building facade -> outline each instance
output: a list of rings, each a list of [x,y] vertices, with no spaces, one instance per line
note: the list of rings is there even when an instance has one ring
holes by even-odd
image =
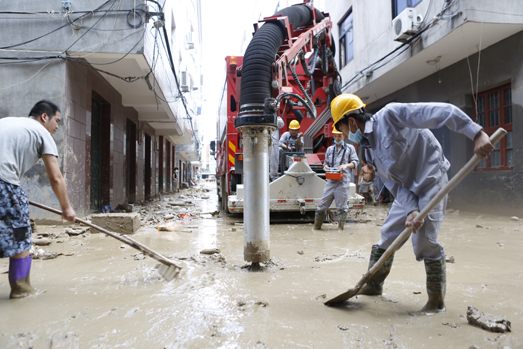
[[[523,165],[522,138],[517,136],[523,132],[523,64],[521,60],[523,49],[523,8],[518,0],[502,0],[495,3],[483,0],[326,0],[326,9],[333,21],[333,33],[337,48],[336,58],[343,81],[342,93],[354,93],[362,98],[371,113],[391,102],[449,102],[462,109],[490,135],[501,126],[509,132],[501,142],[488,160],[484,161],[459,185],[450,194],[450,207],[521,216],[523,204]],[[453,176],[473,156],[473,144],[467,139],[446,129],[432,130],[443,147],[446,156],[452,165],[448,175]]]
[[[0,4],[0,58],[0,117],[15,116],[26,117],[33,104],[42,99],[51,100],[61,107],[63,121],[54,137],[59,149],[61,170],[64,174],[71,202],[78,215],[84,215],[96,211],[106,205],[116,206],[124,203],[134,203],[156,197],[159,193],[173,191],[172,170],[178,166],[187,181],[195,166],[199,166],[200,142],[198,116],[201,99],[201,6],[199,0],[166,2],[162,5],[155,1],[115,0],[9,2]],[[45,169],[41,161],[25,175],[22,184],[31,200],[54,206],[58,205],[45,174]],[[40,210],[32,210],[31,215],[37,219],[56,218]]]

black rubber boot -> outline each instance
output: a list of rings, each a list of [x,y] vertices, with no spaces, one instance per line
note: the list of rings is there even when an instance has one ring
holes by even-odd
[[[390,272],[392,264],[394,257],[394,252],[387,260],[383,265],[362,288],[358,294],[365,295],[381,295],[383,291],[383,287],[384,281]],[[374,265],[380,258],[384,254],[386,250],[380,248],[376,245],[373,245],[370,258],[369,265],[370,270]]]
[[[339,217],[338,224],[338,230],[340,230],[340,231],[344,229],[344,225],[346,221],[347,217],[347,212],[341,212]]]
[[[445,307],[444,300],[446,292],[446,262],[445,258],[437,260],[424,260],[426,272],[426,285],[428,296],[428,300],[425,306],[421,310],[420,312],[427,313],[436,313],[445,311]]]
[[[325,219],[325,211],[316,211],[315,214],[314,230],[321,230],[321,227]]]

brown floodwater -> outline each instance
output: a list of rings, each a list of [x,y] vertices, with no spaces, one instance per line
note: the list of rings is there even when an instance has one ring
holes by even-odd
[[[448,256],[453,256],[456,263],[447,263],[446,312],[432,315],[416,315],[426,301],[424,263],[416,263],[410,241],[396,253],[392,270],[385,283],[383,297],[356,296],[339,308],[325,307],[323,302],[355,285],[367,269],[371,246],[379,240],[380,227],[386,215],[387,207],[368,207],[363,218],[368,223],[346,223],[344,232],[338,232],[335,224],[325,224],[323,231],[312,231],[312,223],[283,223],[271,225],[271,260],[262,272],[251,272],[244,268],[241,217],[203,215],[171,232],[158,231],[155,226],[144,226],[132,237],[157,251],[177,259],[183,267],[180,276],[170,283],[164,282],[155,269],[157,262],[149,258],[142,259],[137,251],[109,237],[94,233],[71,237],[58,244],[57,239],[43,250],[75,254],[48,260],[34,260],[31,275],[32,285],[43,292],[36,296],[23,299],[10,300],[7,274],[0,274],[0,348],[282,348],[468,348],[475,345],[481,348],[523,348],[523,252],[523,221],[511,221],[509,217],[483,215],[449,210],[439,236]],[[467,323],[466,312],[469,305],[512,322],[512,332],[501,334],[488,332]],[[190,211],[211,212],[219,205],[213,191],[204,195],[193,190],[195,205],[184,209]],[[59,233],[63,228],[39,225],[39,232]],[[220,255],[202,255],[199,251],[219,247]],[[7,270],[9,259],[1,259],[0,272]],[[162,211],[169,213],[168,205],[164,205]]]

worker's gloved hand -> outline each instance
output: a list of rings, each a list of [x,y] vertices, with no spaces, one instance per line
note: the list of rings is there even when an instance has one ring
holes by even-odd
[[[424,223],[424,219],[422,220],[415,220],[415,218],[419,213],[419,211],[415,210],[416,211],[412,211],[407,217],[405,224],[406,227],[412,227],[412,230],[414,234],[422,227]]]
[[[74,210],[70,207],[69,207],[62,210],[62,217],[68,221],[74,222],[75,220],[76,214]]]
[[[491,142],[489,137],[485,132],[481,131],[475,136],[474,143],[474,152],[479,158],[483,159],[487,158],[494,149],[494,145]]]

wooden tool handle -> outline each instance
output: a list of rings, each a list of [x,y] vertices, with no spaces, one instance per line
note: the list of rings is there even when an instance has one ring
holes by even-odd
[[[456,185],[460,183],[463,179],[481,160],[475,153],[472,158],[467,163],[432,199],[422,210],[416,217],[415,220],[423,220],[434,208]],[[376,263],[367,272],[358,283],[355,288],[357,290],[361,289],[375,273],[396,250],[410,235],[412,232],[412,227],[407,227],[394,241]],[[491,144],[496,144],[506,135],[507,131],[500,127],[490,138]]]
[[[135,240],[127,236],[119,234],[112,232],[88,222],[79,218],[75,218],[75,221],[83,224],[93,228],[122,242],[140,251],[154,259],[164,264],[169,265],[173,265],[178,268],[181,268],[175,264],[169,259],[155,251],[149,248]],[[50,212],[62,215],[61,211],[45,205],[31,201],[28,201],[30,205],[46,210]]]

